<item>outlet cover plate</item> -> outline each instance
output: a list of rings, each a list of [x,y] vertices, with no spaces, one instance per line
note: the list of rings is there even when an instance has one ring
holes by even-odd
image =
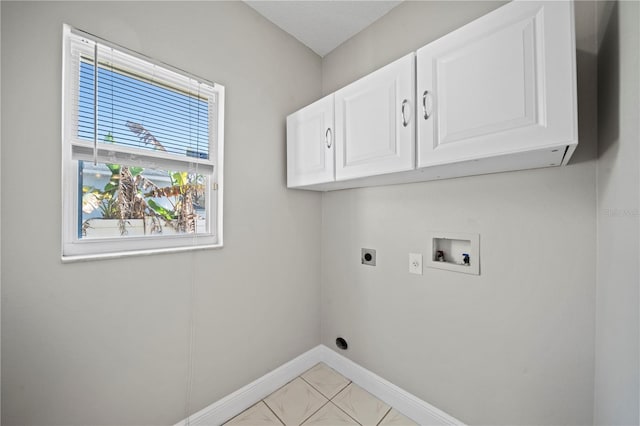
[[[422,275],[423,273],[422,258],[422,254],[420,253],[409,253],[409,272],[413,274]]]

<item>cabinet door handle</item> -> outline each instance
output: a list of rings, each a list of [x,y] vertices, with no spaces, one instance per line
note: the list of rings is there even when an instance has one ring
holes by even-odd
[[[402,103],[401,109],[402,121],[403,126],[406,127],[409,123],[405,115],[405,108],[408,103],[408,99],[404,99]]]
[[[331,148],[332,144],[332,133],[331,128],[327,128],[326,132],[325,133],[325,143],[327,147],[327,148]]]
[[[431,93],[427,90],[425,90],[423,94],[422,101],[423,111],[423,115],[425,120],[429,119],[432,114],[432,97]],[[429,106],[427,109],[427,97],[429,100]]]

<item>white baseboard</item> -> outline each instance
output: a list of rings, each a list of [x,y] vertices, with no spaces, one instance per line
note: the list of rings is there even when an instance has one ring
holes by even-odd
[[[325,346],[321,345],[316,348],[322,355],[320,360],[370,393],[421,425],[464,425],[464,423],[384,379]]]
[[[175,426],[191,426],[220,425],[256,403],[312,367],[319,362],[323,362],[367,391],[421,425],[464,425],[462,422],[380,377],[343,356],[323,345],[319,345],[225,397],[176,424]]]
[[[213,426],[220,425],[256,403],[320,362],[319,346],[310,350],[232,393],[187,418],[174,426],[185,426],[189,425],[198,426]]]

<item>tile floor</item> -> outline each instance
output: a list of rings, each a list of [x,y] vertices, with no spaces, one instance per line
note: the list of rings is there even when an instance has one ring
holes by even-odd
[[[324,364],[320,363],[229,421],[224,425],[249,425],[253,426],[268,425],[322,425],[327,426],[350,425],[417,425],[415,423],[394,409]]]

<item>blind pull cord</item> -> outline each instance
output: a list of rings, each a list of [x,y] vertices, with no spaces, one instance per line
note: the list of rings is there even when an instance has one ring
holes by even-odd
[[[98,64],[98,45],[96,42],[94,45],[94,100],[93,104],[94,114],[94,129],[93,152],[93,161],[95,167],[97,164],[97,138],[98,128],[97,130],[98,122]]]
[[[196,341],[196,331],[195,327],[196,319],[196,284],[195,271],[197,267],[195,252],[190,255],[191,263],[191,278],[190,283],[189,306],[188,308],[189,314],[188,322],[189,326],[189,337],[187,358],[188,362],[185,404],[185,426],[191,426],[191,409],[193,388],[194,372],[194,356]],[[191,115],[191,95],[189,101],[189,137],[191,145],[191,134],[192,130]],[[195,246],[197,244],[198,237],[197,226],[197,220],[196,218],[195,231],[192,238]],[[194,185],[197,185],[198,179],[199,163],[195,163],[195,180]],[[199,155],[199,133],[196,133],[196,155]],[[198,99],[200,95],[200,86],[198,85]],[[197,123],[199,124],[199,107],[198,109]]]

